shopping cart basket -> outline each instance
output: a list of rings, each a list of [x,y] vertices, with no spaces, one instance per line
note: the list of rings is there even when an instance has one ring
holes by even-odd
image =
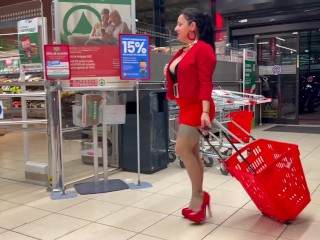
[[[254,114],[253,112],[245,111],[236,111],[231,113],[227,115],[229,116],[231,121],[228,122],[228,130],[239,139],[244,143],[248,143],[250,139],[250,135],[252,123],[252,121]],[[232,142],[237,143],[239,143],[239,141],[231,136]]]
[[[309,192],[299,156],[300,154],[297,145],[263,139],[259,139],[247,145],[236,152],[224,162],[226,168],[242,185],[260,211],[264,214],[285,223],[289,223],[295,219],[298,215],[307,205],[311,201]]]

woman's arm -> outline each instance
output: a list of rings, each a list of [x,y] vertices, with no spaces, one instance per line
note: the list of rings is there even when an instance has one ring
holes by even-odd
[[[209,114],[210,112],[210,101],[206,100],[202,100],[202,109],[203,113],[205,113]]]
[[[96,38],[97,38],[96,35],[97,28],[99,27],[99,23],[96,23],[93,28],[91,33],[90,34],[89,38],[91,39]]]
[[[197,71],[199,83],[199,99],[202,100],[210,101],[212,99],[213,81],[212,79],[216,63],[216,59],[214,51],[212,47],[208,44],[202,43],[201,47],[197,50],[196,62],[197,64]],[[205,110],[209,110],[207,109],[202,109]]]

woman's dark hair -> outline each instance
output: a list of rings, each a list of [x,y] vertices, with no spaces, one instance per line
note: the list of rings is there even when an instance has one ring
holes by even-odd
[[[195,8],[186,8],[180,13],[185,17],[189,24],[193,22],[195,22],[197,26],[198,29],[199,39],[209,44],[214,48],[214,39],[213,35],[214,33],[212,24],[212,20],[210,15],[206,13],[202,13],[199,9]]]

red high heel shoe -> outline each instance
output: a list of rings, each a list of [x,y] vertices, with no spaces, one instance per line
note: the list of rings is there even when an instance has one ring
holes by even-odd
[[[210,204],[210,195],[206,192],[204,192],[203,196],[203,200],[202,205],[200,210],[196,212],[191,209],[190,208],[190,213],[185,216],[187,219],[196,223],[200,223],[204,221],[205,221],[206,217],[206,210],[208,207],[209,216],[212,217],[211,209]]]
[[[187,215],[188,215],[192,212],[192,208],[191,210],[188,206],[187,208],[183,208],[182,210],[182,214],[186,219]]]

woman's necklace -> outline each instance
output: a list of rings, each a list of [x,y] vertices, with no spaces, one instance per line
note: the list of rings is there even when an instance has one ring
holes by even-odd
[[[195,41],[189,44],[184,47],[183,46],[183,50],[189,50],[189,48],[190,48],[195,44],[196,44],[198,40],[195,40]]]

